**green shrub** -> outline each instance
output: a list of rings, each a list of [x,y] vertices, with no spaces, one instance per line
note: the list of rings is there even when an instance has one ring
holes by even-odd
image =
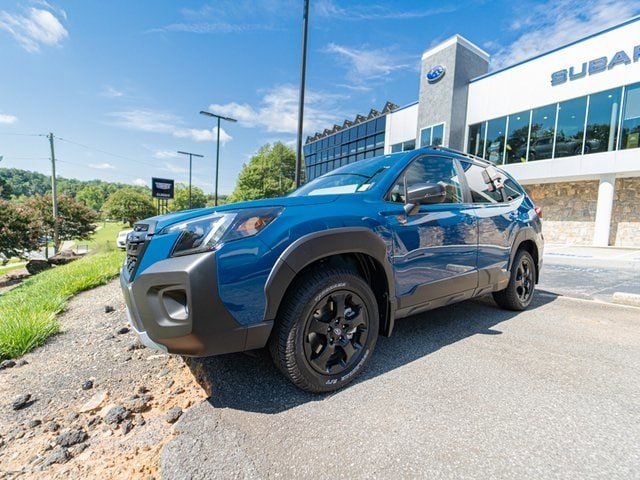
[[[106,251],[87,256],[74,262],[45,271],[27,280],[18,287],[0,297],[0,359],[15,358],[42,344],[51,335],[59,332],[59,324],[55,315],[65,309],[68,299],[77,293],[106,283],[116,277],[122,264],[124,254],[120,251]]]

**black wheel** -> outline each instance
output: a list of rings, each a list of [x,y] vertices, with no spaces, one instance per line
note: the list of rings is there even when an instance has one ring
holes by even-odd
[[[519,250],[516,255],[511,270],[510,279],[508,285],[504,290],[493,293],[494,300],[503,308],[510,310],[519,311],[524,310],[528,307],[532,300],[534,295],[536,278],[536,269],[534,261],[530,253],[525,250]]]
[[[328,267],[314,270],[295,280],[295,287],[289,291],[280,310],[269,345],[274,362],[290,381],[303,390],[314,392],[326,392],[336,390],[347,384],[361,372],[372,355],[378,336],[379,315],[376,299],[368,284],[354,272],[347,269]]]

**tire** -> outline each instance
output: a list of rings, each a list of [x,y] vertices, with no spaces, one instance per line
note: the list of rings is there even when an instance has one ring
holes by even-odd
[[[497,304],[501,307],[508,310],[519,311],[525,310],[530,304],[534,296],[536,279],[536,268],[533,258],[529,252],[525,250],[519,250],[516,254],[512,266],[508,286],[503,290],[493,293],[493,297]]]
[[[303,390],[315,393],[335,391],[350,383],[366,366],[374,350],[378,335],[379,317],[377,301],[369,285],[355,272],[345,268],[328,267],[315,269],[296,279],[293,287],[288,292],[280,308],[269,344],[269,348],[275,364],[292,383]]]

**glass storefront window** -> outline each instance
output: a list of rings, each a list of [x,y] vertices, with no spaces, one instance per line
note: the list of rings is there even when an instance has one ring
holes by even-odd
[[[411,140],[404,142],[402,146],[403,151],[407,151],[414,150],[415,148],[415,140]]]
[[[402,152],[402,143],[398,143],[391,146],[391,153],[395,153]]]
[[[515,114],[509,116],[507,141],[506,148],[506,163],[517,163],[526,161],[526,155],[527,141],[529,133],[529,128],[530,112],[528,111]]]
[[[356,152],[356,148],[357,144],[356,142],[353,142],[349,144],[349,153],[352,154]]]
[[[363,139],[357,141],[357,151],[360,152],[364,150],[365,148],[365,140]]]
[[[586,139],[584,150],[585,154],[598,152],[613,151],[616,145],[615,139],[616,139],[621,97],[621,88],[598,93],[590,96],[587,120]]]
[[[375,136],[375,146],[378,147],[383,147],[384,145],[384,133],[380,133]]]
[[[377,148],[374,153],[375,153],[376,158],[378,156],[382,156],[384,153],[384,148]]]
[[[467,152],[471,154],[479,157],[483,157],[484,151],[484,146],[485,122],[481,123],[472,125],[469,128],[468,147]]]
[[[371,136],[366,139],[366,149],[370,149],[374,148],[375,144],[375,137]]]
[[[489,121],[487,128],[486,151],[485,158],[495,164],[503,164],[506,121],[506,117],[502,117],[497,119]]]
[[[583,97],[559,103],[558,118],[554,154],[554,158],[564,157],[582,154],[587,97]]]
[[[359,139],[365,136],[366,134],[366,124],[362,123],[364,124],[360,124],[357,128],[357,138],[359,138]]]
[[[628,149],[640,147],[640,83],[626,87],[623,115],[622,120],[622,126],[620,144],[620,149]]]
[[[531,136],[529,144],[528,161],[533,161],[543,159],[551,159],[553,151],[553,141],[557,105],[551,105],[535,109],[533,111],[531,130]]]
[[[372,121],[367,122],[367,135],[371,135],[375,134],[376,130],[376,121],[374,120],[370,120]]]
[[[386,127],[386,115],[385,115],[378,117],[376,120],[376,132],[384,132],[384,131]]]
[[[424,147],[431,144],[431,138],[432,130],[431,126],[426,128],[422,129],[420,135],[420,147]]]
[[[432,131],[432,135],[431,144],[435,146],[439,146],[443,144],[444,134],[444,124],[438,124],[433,127]]]

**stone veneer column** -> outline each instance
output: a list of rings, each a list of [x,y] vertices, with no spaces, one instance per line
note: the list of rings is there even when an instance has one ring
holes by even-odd
[[[608,246],[610,233],[613,206],[615,195],[615,174],[607,174],[600,177],[598,189],[598,194],[593,243],[594,246]]]

